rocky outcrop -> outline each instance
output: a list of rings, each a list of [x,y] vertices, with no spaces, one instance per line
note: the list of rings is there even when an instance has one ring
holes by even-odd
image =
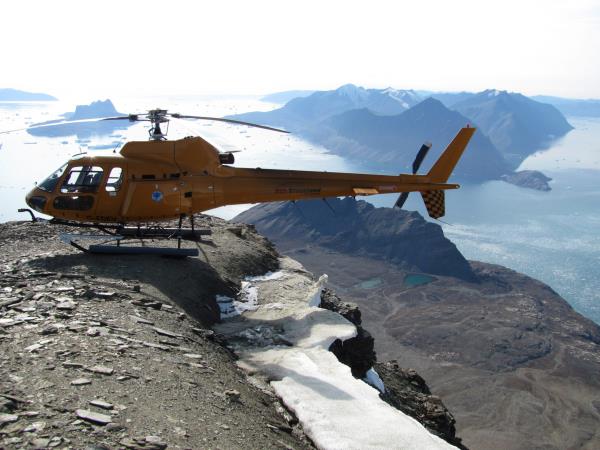
[[[374,340],[370,333],[361,326],[361,313],[356,304],[344,302],[331,289],[324,289],[321,294],[321,307],[338,313],[356,326],[358,334],[354,337],[343,341],[339,339],[333,342],[329,349],[334,353],[338,360],[351,368],[352,375],[357,378],[365,378],[368,371],[376,361],[376,354],[374,350]]]
[[[521,171],[503,175],[501,179],[506,182],[521,187],[544,191],[550,191],[551,189],[548,183],[553,178],[548,177],[541,172],[533,170],[524,170]]]
[[[357,378],[366,379],[368,369],[375,369],[385,386],[385,392],[381,393],[380,397],[389,404],[415,419],[432,432],[451,444],[463,449],[460,438],[456,438],[455,420],[439,397],[432,395],[424,379],[413,370],[401,368],[396,361],[378,363],[374,349],[374,340],[370,333],[361,326],[361,315],[360,310],[356,304],[345,302],[334,292],[329,289],[324,289],[321,294],[321,307],[339,313],[357,327],[357,336],[344,341],[336,340],[330,347],[330,351],[334,353],[339,361],[350,367],[353,375]]]
[[[455,419],[438,396],[432,395],[424,379],[414,370],[401,368],[396,360],[376,364],[374,367],[385,386],[385,392],[381,394],[381,398],[396,408],[416,419],[432,432],[441,437],[448,442],[462,449],[466,449],[461,440],[456,436]]]
[[[233,221],[254,224],[259,232],[275,242],[282,251],[303,242],[354,255],[372,256],[386,261],[408,270],[451,276],[470,281],[477,280],[469,264],[452,242],[445,238],[440,226],[426,221],[416,212],[387,208],[376,208],[371,204],[348,197],[343,199],[328,199],[329,206],[321,200],[313,200],[265,204],[256,206],[238,215]]]

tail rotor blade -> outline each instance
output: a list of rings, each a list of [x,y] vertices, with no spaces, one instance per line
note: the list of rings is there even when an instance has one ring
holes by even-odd
[[[413,175],[416,174],[432,145],[430,142],[425,142],[421,147],[418,152],[416,156],[412,166],[412,171]],[[409,192],[403,192],[398,198],[393,208],[401,209],[405,203],[409,195]]]
[[[409,192],[403,192],[398,198],[394,206],[394,208],[396,208],[401,209],[406,201],[409,195]]]
[[[412,174],[416,174],[422,163],[425,157],[430,149],[432,145],[431,142],[425,142],[421,147],[414,160],[412,168]]]

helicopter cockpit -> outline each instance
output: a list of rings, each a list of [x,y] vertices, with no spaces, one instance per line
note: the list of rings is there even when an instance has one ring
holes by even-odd
[[[70,210],[81,211],[90,210],[94,204],[94,197],[100,192],[104,192],[107,196],[115,197],[123,184],[124,170],[118,166],[93,165],[87,164],[83,161],[72,161],[62,166],[37,185],[37,195],[29,195],[28,204],[37,211],[43,212],[47,200],[47,196],[42,196],[40,191],[55,195],[51,205],[58,210]],[[104,176],[107,171],[108,176]]]

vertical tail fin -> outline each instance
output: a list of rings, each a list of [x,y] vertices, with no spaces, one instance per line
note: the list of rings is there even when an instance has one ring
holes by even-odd
[[[437,183],[445,183],[450,176],[471,138],[476,129],[469,127],[462,128],[453,140],[447,147],[433,166],[429,172],[428,175],[431,181]]]
[[[441,190],[435,190],[431,191],[422,191],[421,194],[425,204],[427,210],[430,217],[437,219],[445,215],[445,191]]]

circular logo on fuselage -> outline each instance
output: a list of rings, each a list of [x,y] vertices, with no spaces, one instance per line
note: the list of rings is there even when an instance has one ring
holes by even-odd
[[[160,202],[163,198],[163,194],[161,191],[157,190],[152,193],[152,200],[156,202]]]

